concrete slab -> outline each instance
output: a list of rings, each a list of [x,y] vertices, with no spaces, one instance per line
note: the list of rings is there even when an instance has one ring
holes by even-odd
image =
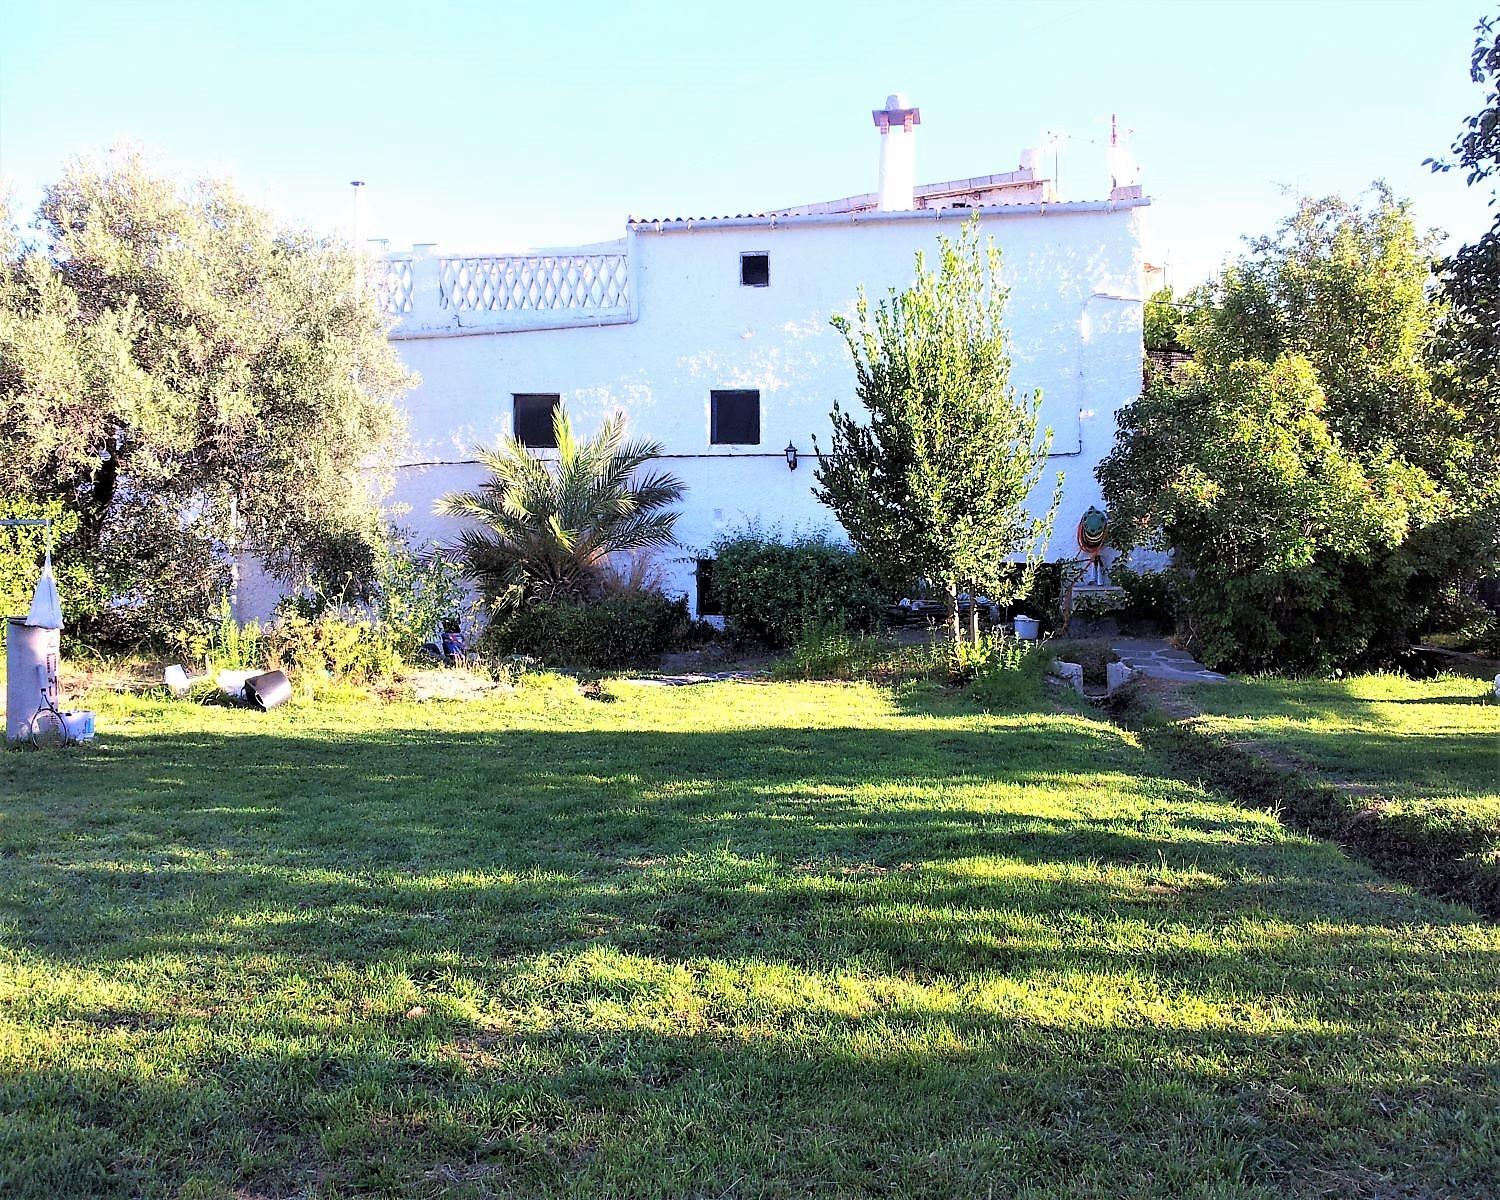
[[[1125,638],[1115,640],[1111,647],[1123,663],[1145,677],[1181,683],[1226,683],[1231,681],[1226,676],[1210,670],[1186,652],[1162,639],[1144,638]]]

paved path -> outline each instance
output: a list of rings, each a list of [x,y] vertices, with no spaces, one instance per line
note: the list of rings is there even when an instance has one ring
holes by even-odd
[[[1230,682],[1226,676],[1208,669],[1185,651],[1175,648],[1163,639],[1147,638],[1120,638],[1112,641],[1111,647],[1124,663],[1146,677],[1182,683],[1219,683]]]

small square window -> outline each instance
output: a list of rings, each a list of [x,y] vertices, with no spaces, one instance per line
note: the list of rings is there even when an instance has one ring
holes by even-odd
[[[758,390],[713,390],[711,394],[711,419],[710,440],[712,444],[739,445],[758,445],[760,441],[760,394]]]
[[[556,394],[517,393],[513,395],[513,425],[515,438],[525,446],[533,448],[555,448],[557,444],[553,423],[553,415],[560,403],[560,396]]]
[[[714,559],[697,559],[696,564],[696,609],[698,617],[723,615],[721,600],[714,585],[713,569]]]
[[[742,253],[740,257],[741,273],[741,285],[749,287],[769,287],[769,255],[760,251],[751,253]]]

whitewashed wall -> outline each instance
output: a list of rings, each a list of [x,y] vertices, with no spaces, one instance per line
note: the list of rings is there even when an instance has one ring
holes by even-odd
[[[689,489],[677,527],[684,549],[666,564],[671,588],[693,599],[692,558],[718,536],[754,524],[783,533],[839,530],[831,513],[813,499],[812,434],[827,446],[828,415],[834,401],[852,402],[854,377],[846,346],[829,323],[830,313],[850,313],[861,283],[875,296],[911,282],[917,249],[934,249],[938,235],[957,236],[959,220],[865,219],[858,222],[739,228],[637,227],[631,232],[636,321],[602,327],[398,337],[398,352],[423,381],[407,398],[411,436],[392,500],[406,508],[396,519],[423,538],[450,539],[455,525],[431,514],[435,497],[479,483],[483,470],[472,463],[474,445],[491,443],[510,431],[513,392],[556,392],[585,433],[616,409],[626,412],[632,433],[659,441]],[[1073,212],[1053,205],[1044,213],[984,215],[983,226],[1002,249],[1017,387],[1042,389],[1044,419],[1055,431],[1045,502],[1057,471],[1066,479],[1052,556],[1074,554],[1074,525],[1090,504],[1103,504],[1092,471],[1112,439],[1115,410],[1138,393],[1141,375],[1141,263],[1137,207]],[[761,446],[752,449],[709,444],[709,392],[725,388],[758,388],[762,399]],[[770,254],[770,287],[753,289],[739,284],[739,255],[752,250]],[[782,452],[790,440],[804,453],[798,471],[788,471]]]

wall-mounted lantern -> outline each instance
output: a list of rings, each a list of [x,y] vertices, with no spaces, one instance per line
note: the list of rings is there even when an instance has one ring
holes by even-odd
[[[795,445],[789,441],[789,443],[784,452],[789,470],[794,471],[798,468],[799,452]]]

